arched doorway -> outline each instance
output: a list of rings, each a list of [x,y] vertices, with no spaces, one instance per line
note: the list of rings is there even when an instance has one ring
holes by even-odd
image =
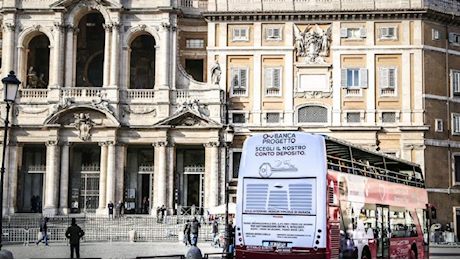
[[[47,36],[43,34],[38,34],[30,41],[28,45],[28,49],[26,73],[26,88],[35,88],[44,89],[48,87],[49,81],[49,74],[50,52],[49,45],[50,47],[50,42]]]
[[[83,16],[78,25],[79,31],[77,41],[76,77],[76,86],[83,87],[101,87],[103,84],[103,71],[104,55],[105,33],[103,26],[104,22],[103,16],[99,13],[90,13],[84,16]]]
[[[155,48],[155,39],[150,35],[140,35],[135,38],[131,43],[130,66],[130,89],[153,89],[155,82],[155,55],[156,57]]]

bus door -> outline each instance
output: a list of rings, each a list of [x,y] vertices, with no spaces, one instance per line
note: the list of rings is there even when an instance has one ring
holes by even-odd
[[[389,254],[390,250],[389,249],[390,245],[389,236],[389,207],[387,206],[377,205],[376,210],[376,224],[377,230],[376,228],[377,249],[377,258],[389,258]]]

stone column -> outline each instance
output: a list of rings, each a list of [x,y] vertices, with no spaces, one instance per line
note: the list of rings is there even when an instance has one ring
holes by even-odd
[[[155,167],[154,184],[154,194],[153,209],[160,207],[167,204],[166,197],[166,186],[167,188],[166,177],[166,148],[167,142],[158,142],[153,144],[155,148],[154,153],[154,163]],[[156,210],[152,210],[152,214],[156,214]]]
[[[7,168],[9,177],[9,196],[8,200],[9,212],[10,215],[14,214],[17,210],[17,200],[18,178],[18,163],[19,159],[22,149],[17,143],[14,143],[10,142],[10,147],[9,151],[10,153],[9,160],[10,160],[9,164],[9,168]]]
[[[45,203],[43,211],[43,215],[56,215],[57,213],[58,202],[59,186],[59,161],[57,160],[59,151],[58,141],[48,141],[46,144],[47,147],[46,162],[45,191]]]
[[[49,84],[56,87],[62,86],[61,67],[62,69],[61,59],[62,61],[61,44],[63,28],[62,23],[58,22],[55,22],[54,31],[53,55],[52,70],[52,84]]]
[[[9,145],[4,146],[5,144],[2,143],[1,151],[3,151],[4,147],[6,150],[5,163],[5,169],[3,185],[3,203],[2,201],[3,209],[3,216],[9,215],[8,214],[8,207],[9,187],[9,172],[6,170],[9,169]],[[2,161],[1,162],[2,159],[0,155],[0,157],[0,164]]]
[[[169,38],[170,24],[168,23],[162,23],[160,27],[160,43],[161,41],[160,50],[160,63],[159,63],[162,69],[160,71],[159,76],[158,74],[159,80],[159,84],[160,88],[169,88],[169,68],[168,64],[170,63],[169,54]]]
[[[15,33],[15,24],[12,22],[6,22],[4,19],[3,28],[3,40],[2,57],[3,55],[2,64],[2,78],[5,77],[9,74],[9,71],[14,70],[14,51],[15,41],[14,37]]]
[[[205,145],[205,151],[206,155],[205,156],[206,160],[205,163],[205,167],[209,169],[207,172],[209,176],[205,176],[205,195],[207,197],[205,207],[210,208],[218,206],[218,196],[219,198],[218,189],[219,184],[218,181],[218,177],[219,169],[218,171],[219,154],[218,156],[219,142],[211,142],[206,144]],[[206,180],[209,177],[209,181]]]
[[[74,36],[77,32],[77,30],[79,30],[71,25],[67,25],[66,44],[65,65],[65,87],[72,87],[73,85],[74,62],[73,56],[74,48]]]
[[[116,160],[115,146],[115,142],[108,142],[107,166],[107,203],[111,201],[115,204],[116,204],[115,198],[116,176]]]
[[[124,171],[126,159],[126,155],[127,149],[126,145],[121,144],[117,142],[116,151],[116,199],[117,203],[124,200]]]
[[[60,200],[59,213],[62,214],[66,215],[70,213],[68,202],[69,198],[68,199],[69,191],[69,143],[67,142],[63,142],[61,148],[61,168],[60,191]]]
[[[110,38],[111,34],[112,26],[108,24],[104,24],[103,27],[105,31],[105,36],[104,55],[103,75],[103,86],[105,87],[110,85]]]
[[[106,202],[107,188],[106,190],[107,184],[107,162],[108,144],[105,142],[98,143],[101,147],[100,169],[99,191],[99,206],[96,212],[97,215],[104,215],[108,216],[108,212],[106,212],[106,208],[107,204]]]
[[[167,171],[168,181],[168,193],[167,191],[168,199],[168,203],[167,207],[169,210],[169,212],[172,216],[174,209],[174,191],[175,193],[174,184],[175,175],[174,171],[175,159],[174,161],[175,155],[175,147],[173,143],[169,141],[169,144],[167,148],[167,157],[168,167]]]
[[[112,26],[112,35],[111,56],[111,60],[110,65],[111,63],[110,80],[110,85],[115,88],[118,84],[119,73],[120,69],[119,58],[119,52],[120,48],[119,43],[119,34],[120,24],[116,23],[115,22]]]

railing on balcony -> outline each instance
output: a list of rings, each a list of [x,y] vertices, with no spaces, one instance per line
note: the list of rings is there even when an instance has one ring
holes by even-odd
[[[201,165],[187,165],[189,166],[184,166],[184,174],[203,174],[205,171],[205,166]]]
[[[185,13],[199,14],[199,13],[207,11],[208,7],[208,1],[206,0],[181,0],[179,1],[180,7],[184,12]]]
[[[48,97],[48,89],[19,89],[19,98],[24,99],[47,99]]]
[[[46,171],[46,165],[29,165],[27,169],[28,173],[45,173]]]
[[[179,90],[174,90],[172,94],[172,102],[175,103],[182,103],[186,101],[191,101],[198,100],[202,103],[213,103],[211,102],[219,103],[223,101],[223,94],[221,90],[219,89],[201,90],[197,90],[181,89]]]
[[[361,89],[359,88],[347,88],[346,91],[346,96],[349,97],[357,97],[362,96],[361,91]]]
[[[87,165],[82,165],[81,168],[81,172],[100,172],[100,165],[98,164],[89,164]]]
[[[155,95],[155,90],[151,89],[128,89],[124,91],[123,92],[123,97],[124,99],[135,100],[150,100],[154,99]]]
[[[66,88],[62,88],[61,91],[61,96],[63,97],[78,98],[87,98],[91,99],[97,97],[105,98],[106,96],[106,90],[100,87],[68,87]]]
[[[140,165],[139,168],[139,173],[154,173],[154,166],[153,164],[151,165]]]

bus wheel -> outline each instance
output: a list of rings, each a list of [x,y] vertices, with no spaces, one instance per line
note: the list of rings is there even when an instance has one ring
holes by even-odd
[[[362,252],[361,260],[362,259],[371,259],[371,256],[368,248],[365,248]]]

